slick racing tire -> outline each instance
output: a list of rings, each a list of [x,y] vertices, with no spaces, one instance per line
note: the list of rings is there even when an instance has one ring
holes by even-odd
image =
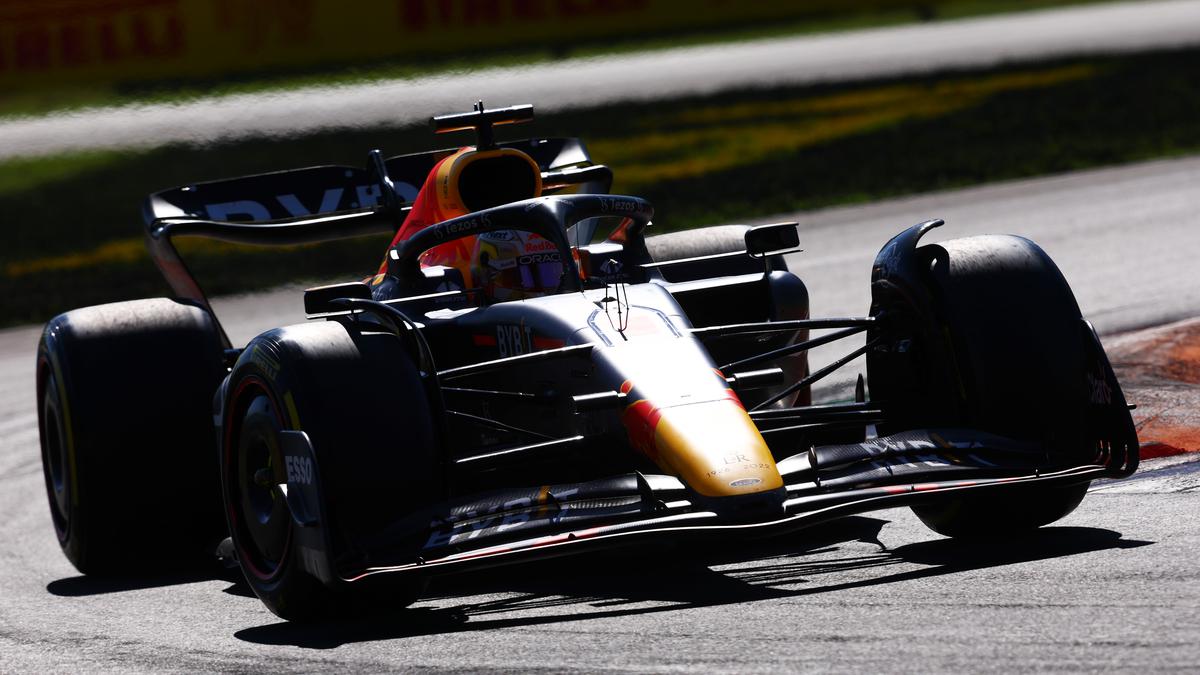
[[[1031,488],[999,494],[959,497],[947,502],[913,506],[913,511],[924,524],[932,530],[945,536],[961,538],[983,537],[1017,533],[1032,530],[1060,519],[1071,513],[1085,497],[1089,483],[1050,488]]]
[[[286,620],[305,621],[367,608],[362,593],[351,592],[344,584],[326,585],[306,569],[295,535],[297,525],[276,485],[289,481],[277,434],[283,430],[303,430],[315,451],[319,487],[329,520],[322,523],[337,554],[348,544],[375,533],[418,506],[441,496],[441,465],[428,397],[421,378],[398,338],[389,333],[360,332],[354,325],[328,321],[279,328],[254,338],[242,353],[224,387],[221,480],[230,534],[239,564],[250,587],[271,611]],[[407,581],[388,586],[388,607],[406,606],[423,589],[423,583]]]
[[[769,285],[767,311],[755,316],[732,316],[734,311],[757,307],[763,303],[751,299],[737,298],[714,302],[715,307],[689,307],[689,317],[697,327],[714,323],[731,323],[770,320],[808,319],[808,291],[798,278],[790,274],[782,255],[769,256],[769,266],[772,271],[785,273],[774,276]],[[646,237],[647,250],[655,263],[746,251],[745,234],[751,227],[746,225],[721,225]],[[690,262],[664,268],[663,273],[667,281],[678,282],[744,274],[761,274],[764,270],[763,260],[744,255]],[[785,373],[785,386],[806,376],[809,372],[807,354],[799,354],[784,358],[775,364],[783,368]],[[759,343],[758,348],[762,351],[809,338],[807,329],[790,334],[780,334],[778,344]],[[778,389],[772,388],[741,395],[745,404],[751,407],[775,394]],[[811,401],[811,391],[806,388],[776,405],[808,405]],[[717,346],[711,354],[718,363],[735,358]]]
[[[746,225],[720,225],[646,237],[646,246],[653,262],[663,262],[736,252],[746,250],[745,233],[751,228]],[[700,260],[666,268],[663,275],[670,281],[677,282],[731,275],[757,273],[763,272],[762,261],[746,255],[708,260]]]
[[[1041,248],[1025,238],[1005,235],[991,235],[952,240],[918,249],[930,263],[932,293],[949,342],[947,349],[957,381],[950,388],[959,391],[959,410],[947,413],[946,422],[1018,439],[1045,442],[1051,453],[1050,463],[1062,468],[1093,463],[1096,450],[1087,433],[1088,371],[1085,344],[1088,332],[1073,293],[1058,268]],[[946,536],[984,536],[1039,527],[1066,516],[1079,504],[1087,489],[1087,483],[1071,486],[1001,491],[915,506],[913,511],[931,529]]]
[[[38,348],[36,382],[42,463],[52,520],[61,549],[74,566],[83,574],[144,571],[199,562],[210,556],[223,531],[216,464],[213,456],[212,397],[225,373],[222,342],[210,314],[198,307],[166,299],[145,299],[77,309],[53,318],[45,328]]]

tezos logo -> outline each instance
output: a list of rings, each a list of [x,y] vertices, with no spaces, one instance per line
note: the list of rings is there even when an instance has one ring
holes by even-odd
[[[599,197],[601,210],[608,212],[627,213],[638,212],[638,204],[632,200],[611,198],[607,197]]]

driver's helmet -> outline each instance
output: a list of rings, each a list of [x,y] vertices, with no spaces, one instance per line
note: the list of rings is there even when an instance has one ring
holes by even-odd
[[[504,301],[537,297],[556,292],[560,285],[563,273],[563,264],[559,250],[553,242],[531,232],[515,230],[499,230],[481,234],[477,237],[472,258],[472,274],[475,285],[482,289],[482,293],[491,301]]]

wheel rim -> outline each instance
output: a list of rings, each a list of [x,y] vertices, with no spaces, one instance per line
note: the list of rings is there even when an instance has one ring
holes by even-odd
[[[46,379],[41,418],[41,449],[43,468],[52,519],[60,543],[66,541],[69,535],[70,523],[70,507],[72,496],[72,487],[70,482],[68,448],[64,431],[62,418],[59,411],[59,394],[57,382],[52,375]]]
[[[226,443],[226,479],[229,490],[230,520],[240,563],[251,574],[263,581],[269,581],[279,576],[287,564],[292,530],[291,517],[283,497],[274,486],[287,481],[277,435],[283,428],[282,418],[273,400],[262,384],[252,380],[245,383],[234,399],[238,413],[237,423]]]

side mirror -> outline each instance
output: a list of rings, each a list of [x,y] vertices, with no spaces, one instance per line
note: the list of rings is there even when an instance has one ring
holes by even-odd
[[[372,298],[370,287],[366,283],[358,282],[348,282],[307,289],[304,294],[304,302],[306,315],[310,317],[348,311],[346,307],[330,303],[335,300],[345,298],[363,299],[368,300]]]
[[[760,258],[772,254],[796,251],[799,244],[798,223],[790,222],[756,226],[745,232],[746,252],[753,257]]]

